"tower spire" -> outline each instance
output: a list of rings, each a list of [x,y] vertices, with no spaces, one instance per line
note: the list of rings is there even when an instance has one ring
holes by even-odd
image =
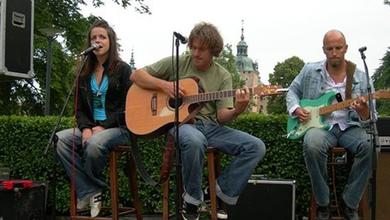
[[[242,22],[242,26],[241,30],[242,32],[241,37],[241,41],[244,41],[244,21],[243,18],[241,22]]]
[[[134,54],[134,49],[132,49],[130,63],[129,63],[132,70],[135,70],[136,69],[135,65]]]

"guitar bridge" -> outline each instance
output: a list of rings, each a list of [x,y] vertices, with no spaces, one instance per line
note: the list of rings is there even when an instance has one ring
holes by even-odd
[[[151,112],[153,116],[157,115],[157,93],[153,93],[151,100]]]

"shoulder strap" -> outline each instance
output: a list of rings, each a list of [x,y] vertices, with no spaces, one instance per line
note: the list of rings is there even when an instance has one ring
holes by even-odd
[[[155,186],[156,185],[159,183],[153,179],[152,178],[146,170],[142,159],[141,154],[138,147],[137,140],[137,136],[131,133],[131,147],[130,149],[135,161],[136,167],[140,175],[147,185]]]
[[[353,77],[356,67],[357,66],[353,63],[349,61],[345,61],[347,62],[347,75],[346,86],[345,95],[346,99],[351,99],[352,89],[352,85]]]

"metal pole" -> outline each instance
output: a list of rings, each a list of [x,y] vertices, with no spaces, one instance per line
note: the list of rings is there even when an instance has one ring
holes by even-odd
[[[44,113],[45,115],[49,115],[50,113],[50,91],[51,75],[52,57],[52,42],[54,38],[52,37],[48,37],[48,49],[47,56],[46,73],[46,77],[45,96],[45,109]]]

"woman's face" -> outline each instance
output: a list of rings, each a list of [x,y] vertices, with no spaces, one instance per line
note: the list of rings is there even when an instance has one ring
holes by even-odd
[[[99,45],[101,47],[96,49],[92,52],[97,56],[107,56],[110,48],[110,41],[108,35],[107,30],[101,27],[96,27],[92,29],[90,35],[91,44],[94,43]]]

